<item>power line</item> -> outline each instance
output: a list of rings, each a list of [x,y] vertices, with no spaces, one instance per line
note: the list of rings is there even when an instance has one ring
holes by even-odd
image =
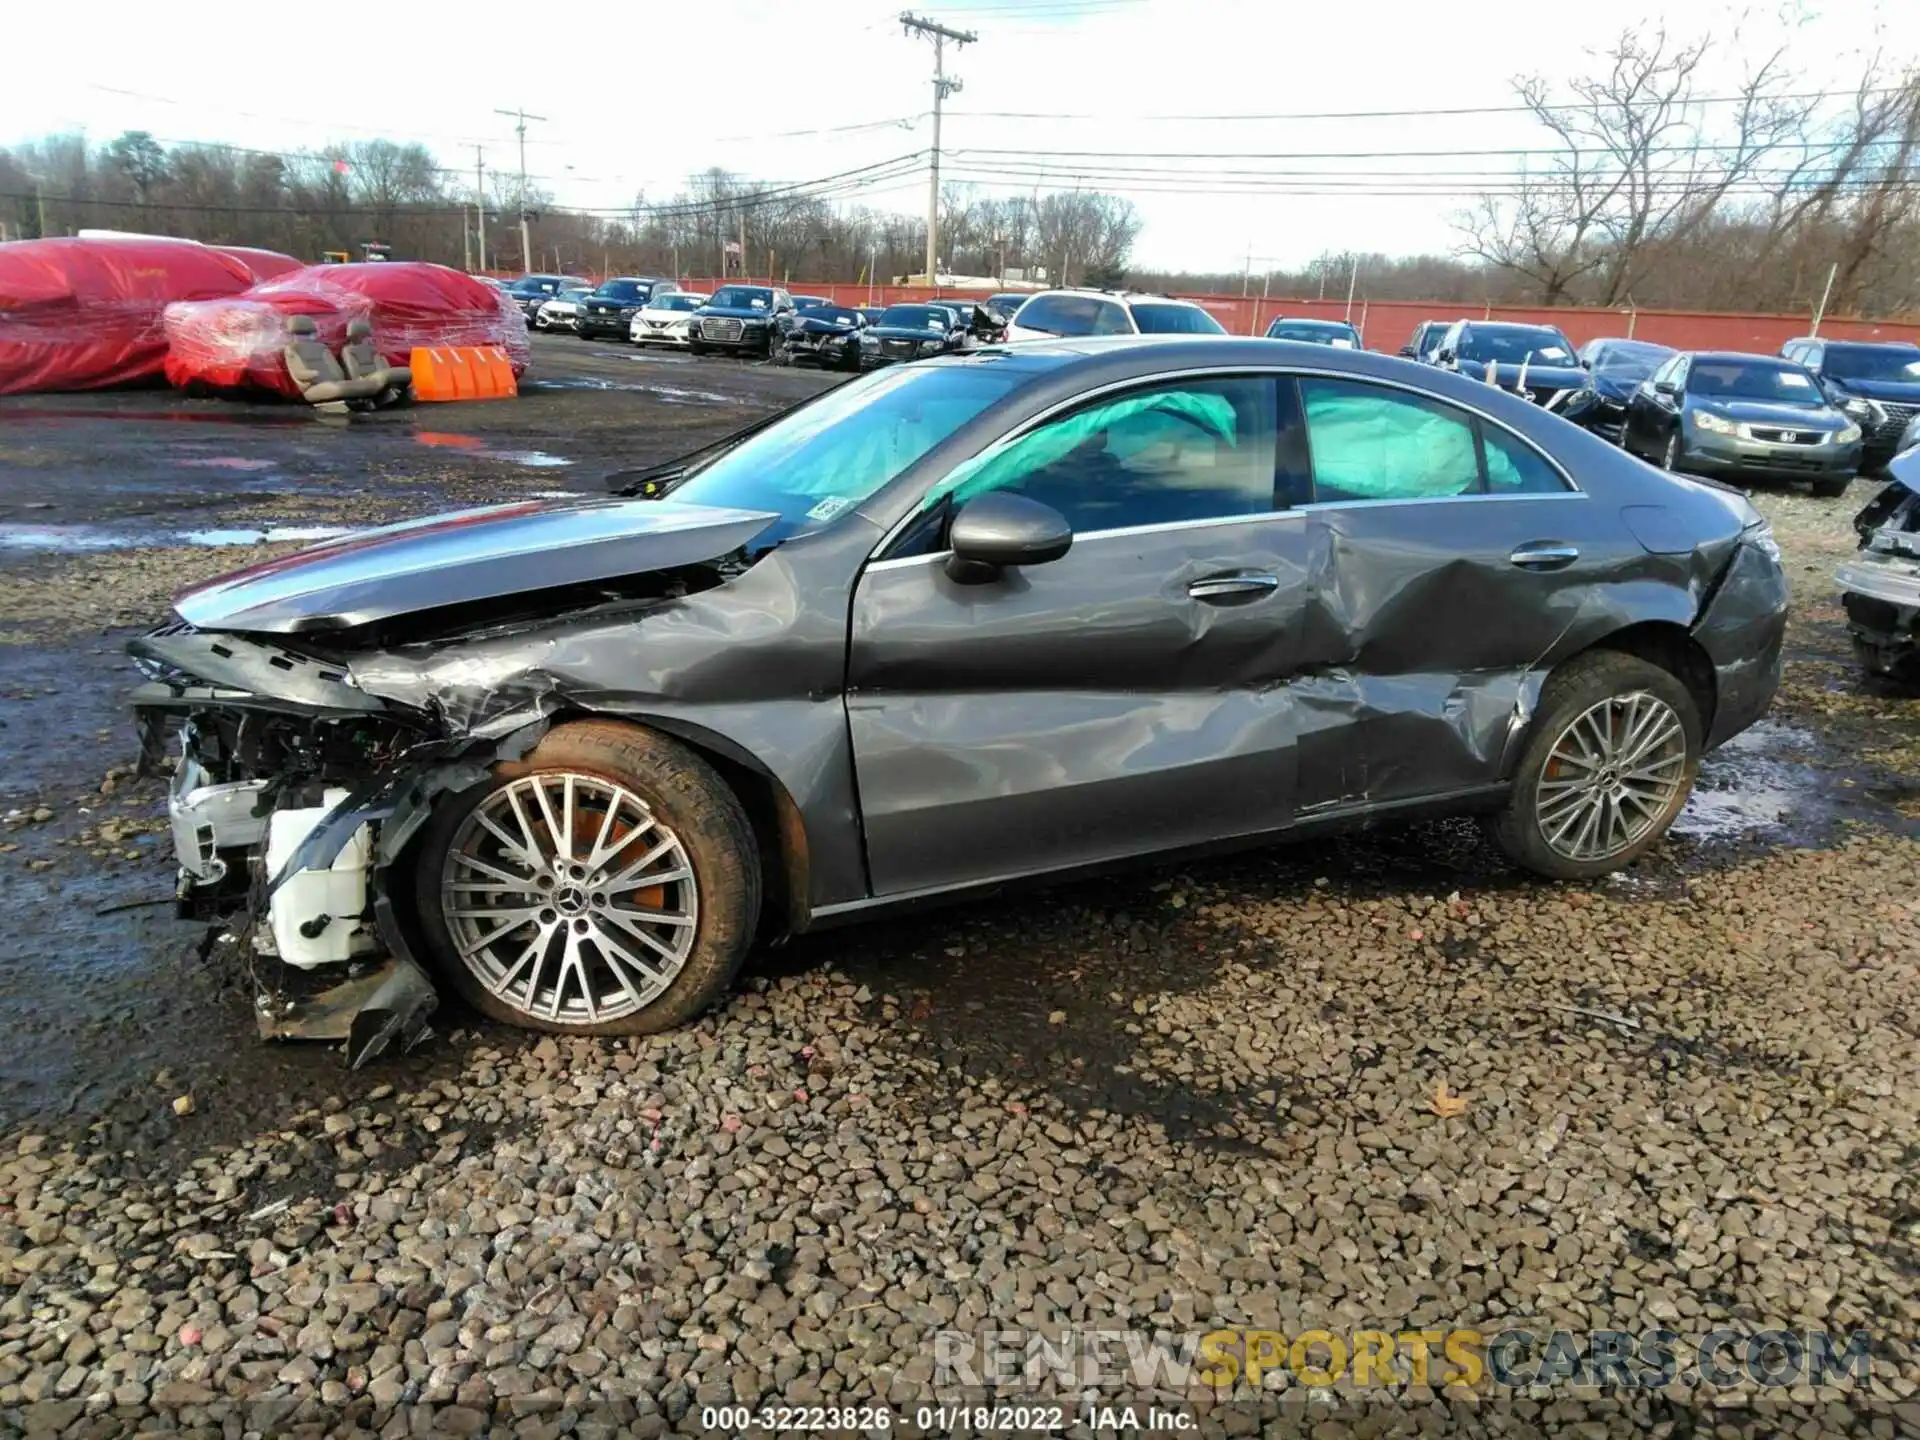
[[[1418,119],[1509,114],[1535,113],[1535,107],[1525,104],[1493,106],[1306,112],[1256,112],[1165,114],[1007,111],[954,111],[955,118],[1093,121],[1133,123],[1187,122],[1268,122],[1379,119]],[[1866,90],[1829,90],[1760,97],[1772,101],[1798,101],[1831,99],[1895,93],[1899,87],[1883,87]],[[1553,112],[1650,108],[1657,102],[1650,102],[1644,107],[1597,102],[1550,103],[1543,108]],[[1697,97],[1674,104],[1673,108],[1744,103],[1753,97],[1738,95]]]

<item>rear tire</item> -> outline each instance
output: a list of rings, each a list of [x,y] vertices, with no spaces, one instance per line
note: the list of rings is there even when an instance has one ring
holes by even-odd
[[[1552,879],[1588,879],[1611,873],[1639,859],[1656,845],[1685,804],[1699,764],[1703,725],[1690,691],[1673,674],[1638,657],[1601,649],[1575,658],[1549,676],[1504,809],[1488,819],[1491,837],[1514,863]]]
[[[415,866],[414,899],[427,948],[445,977],[474,1008],[499,1021],[551,1033],[594,1035],[655,1033],[694,1019],[727,991],[752,942],[760,911],[760,872],[752,828],[736,795],[702,758],[678,742],[635,725],[585,720],[556,728],[522,761],[495,766],[489,780],[441,801],[423,832]]]

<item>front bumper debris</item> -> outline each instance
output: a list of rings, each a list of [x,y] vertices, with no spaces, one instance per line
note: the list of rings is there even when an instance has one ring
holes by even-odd
[[[305,996],[263,987],[255,1000],[258,1031],[263,1040],[307,1040],[345,1043],[347,1064],[354,1070],[382,1054],[408,1052],[432,1035],[427,1021],[437,1006],[438,996],[426,972],[410,957],[390,956],[330,988]]]

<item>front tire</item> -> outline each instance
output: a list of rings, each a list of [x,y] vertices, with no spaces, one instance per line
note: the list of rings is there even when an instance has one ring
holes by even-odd
[[[702,341],[695,339],[688,342],[689,353],[696,357],[706,355],[709,351]]]
[[[737,797],[705,760],[674,740],[634,725],[585,720],[556,728],[523,761],[495,766],[489,779],[442,802],[423,833],[416,863],[414,897],[422,930],[442,973],[471,1005],[492,1018],[539,1031],[584,1035],[647,1034],[675,1027],[699,1015],[727,991],[751,943],[760,909],[760,873],[751,825]]]
[[[1853,477],[1849,476],[1821,477],[1811,481],[1811,492],[1814,497],[1830,499],[1838,498],[1844,495]]]
[[[1624,868],[1652,850],[1684,806],[1698,768],[1704,730],[1690,692],[1673,674],[1637,657],[1604,649],[1577,657],[1550,675],[1505,807],[1489,821],[1492,838],[1515,864],[1554,879],[1590,879]]]

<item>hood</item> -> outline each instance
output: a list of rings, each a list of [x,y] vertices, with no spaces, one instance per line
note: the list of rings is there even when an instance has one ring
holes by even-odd
[[[1706,410],[1736,421],[1804,429],[1840,429],[1848,422],[1822,400],[1801,404],[1754,400],[1729,399],[1702,396],[1689,398],[1688,409]]]
[[[1589,385],[1596,393],[1608,400],[1618,403],[1624,403],[1630,399],[1647,377],[1643,374],[1601,369],[1590,372]]]
[[[825,335],[852,335],[860,333],[860,327],[850,319],[825,319],[802,315],[791,327],[790,333]]]
[[[725,306],[705,305],[694,313],[700,316],[708,316],[749,320],[771,321],[774,312],[769,309],[746,306]]]
[[[601,501],[531,502],[471,509],[366,531],[224,576],[182,592],[175,600],[176,613],[199,629],[288,634],[331,631],[436,608],[693,564],[725,556],[753,539],[779,518],[774,514],[625,498]]]
[[[868,328],[865,333],[884,340],[899,340],[903,339],[941,343],[946,337],[946,333],[921,327],[876,325]]]
[[[1920,379],[1908,381],[1888,380],[1848,379],[1828,377],[1828,384],[1848,395],[1904,403],[1920,403]]]

